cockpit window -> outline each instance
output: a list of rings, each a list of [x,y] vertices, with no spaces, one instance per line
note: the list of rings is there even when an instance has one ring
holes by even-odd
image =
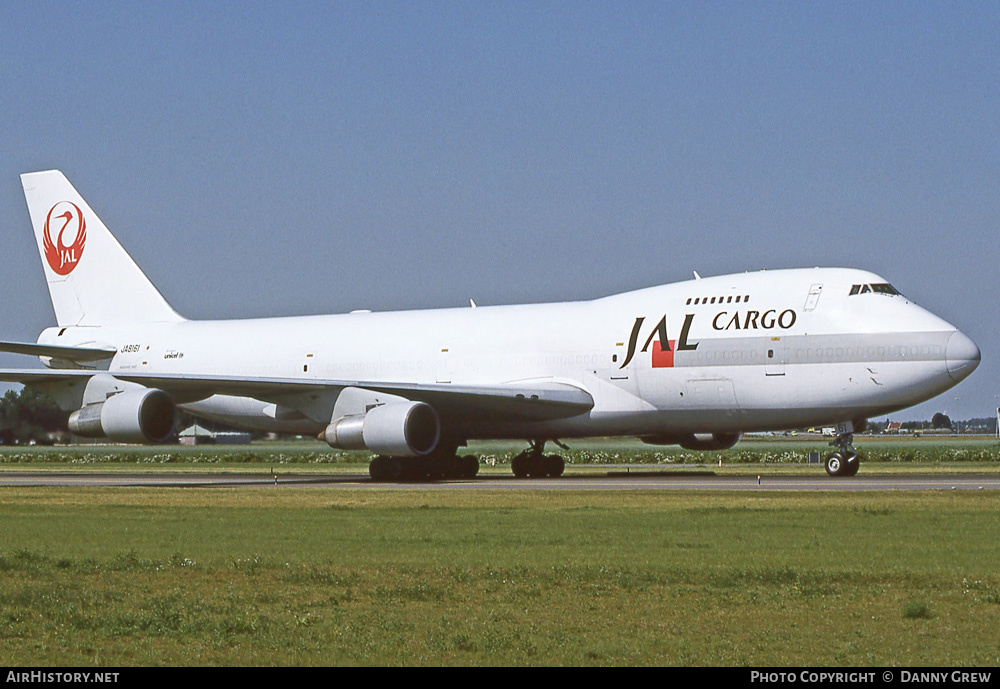
[[[874,293],[886,295],[900,295],[901,293],[888,283],[875,283],[871,284],[856,284],[851,287],[849,295],[850,296],[875,292]]]

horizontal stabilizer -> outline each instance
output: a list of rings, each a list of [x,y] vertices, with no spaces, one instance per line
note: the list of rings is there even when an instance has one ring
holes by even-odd
[[[0,352],[6,352],[52,358],[75,362],[93,362],[113,359],[118,350],[113,347],[81,347],[38,344],[34,343],[0,342]]]

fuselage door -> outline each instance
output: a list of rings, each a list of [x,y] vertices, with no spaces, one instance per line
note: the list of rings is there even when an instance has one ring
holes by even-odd
[[[813,284],[810,288],[804,307],[804,311],[813,311],[816,307],[823,289],[823,284]]]
[[[618,342],[608,354],[594,357],[599,360],[603,356],[607,356],[604,364],[595,367],[594,374],[602,384],[603,392],[606,407],[620,412],[629,411],[635,411],[642,408],[642,403],[639,398],[637,367],[637,360],[631,360],[623,369],[622,364],[627,360],[627,352],[624,342]]]
[[[450,347],[443,346],[439,348],[439,354],[437,355],[436,370],[436,383],[452,383],[452,361]]]
[[[787,348],[782,341],[780,337],[772,337],[766,342],[765,363],[765,372],[766,376],[784,376],[786,372],[787,354]]]

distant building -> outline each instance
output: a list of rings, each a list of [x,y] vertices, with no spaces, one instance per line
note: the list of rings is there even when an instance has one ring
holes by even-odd
[[[180,444],[185,445],[213,444],[215,441],[213,436],[213,432],[200,426],[195,424],[177,434]]]
[[[232,445],[250,444],[251,440],[251,433],[243,432],[214,432],[195,424],[178,434],[180,444],[187,445],[219,444]]]
[[[245,444],[249,445],[251,442],[251,434],[248,432],[230,431],[228,432],[215,432],[214,436],[216,444],[235,445],[241,445]]]
[[[902,422],[888,422],[883,432],[887,434],[900,434],[902,427]]]

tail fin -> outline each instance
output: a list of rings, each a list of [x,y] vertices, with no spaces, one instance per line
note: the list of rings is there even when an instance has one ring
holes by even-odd
[[[98,217],[59,170],[21,174],[22,184],[58,326],[84,325],[89,326],[176,321],[183,320],[164,299]]]

